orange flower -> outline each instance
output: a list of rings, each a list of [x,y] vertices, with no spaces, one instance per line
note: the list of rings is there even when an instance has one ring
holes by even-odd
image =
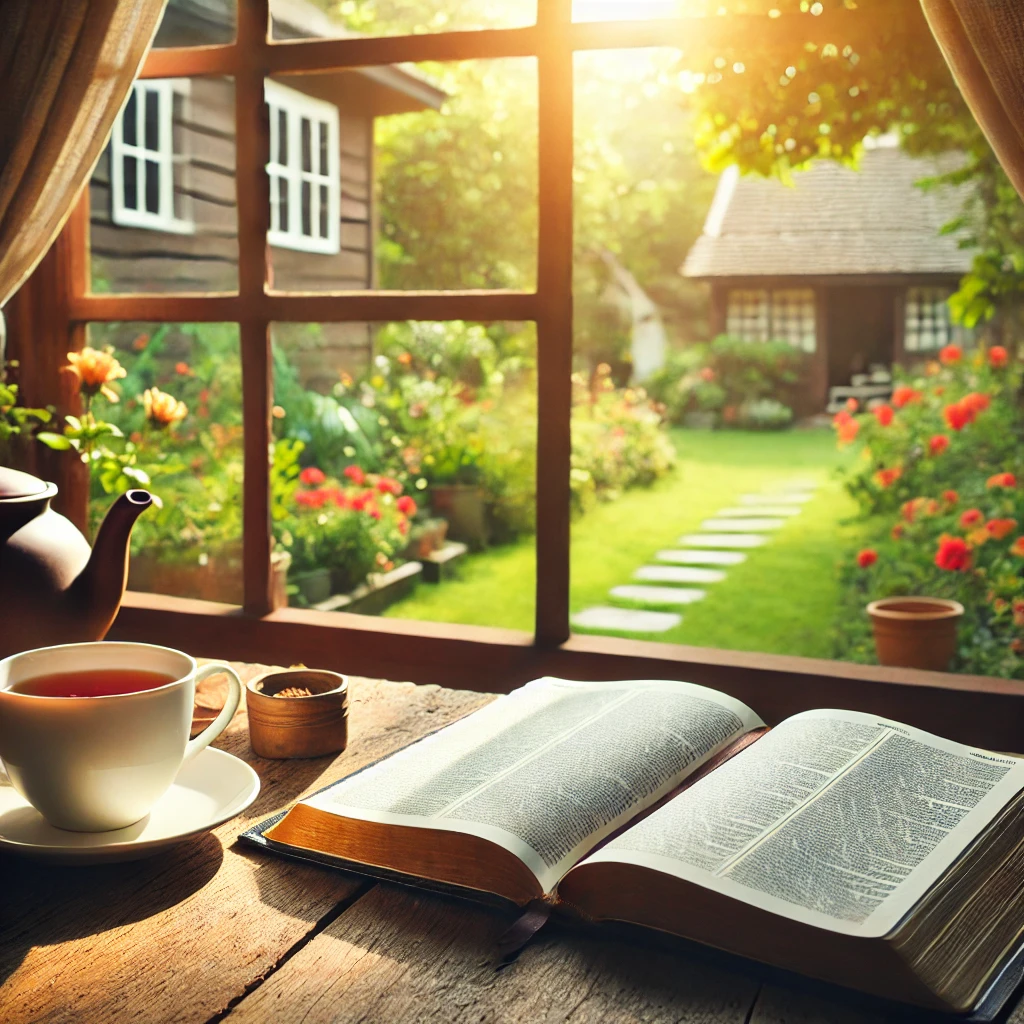
[[[941,366],[936,360],[931,360],[926,365],[925,370],[926,376],[935,376],[941,372]]]
[[[903,537],[905,530],[903,523],[896,523],[891,530],[891,536],[893,540],[898,540]]]
[[[893,392],[892,400],[893,405],[899,409],[918,401],[923,397],[922,392],[908,386],[904,385],[896,388]]]
[[[988,489],[1001,488],[1012,489],[1016,487],[1016,479],[1013,473],[1007,472],[992,475],[987,481],[986,485]]]
[[[961,404],[976,416],[979,413],[988,409],[992,400],[987,393],[971,392],[964,396],[961,400]]]
[[[948,436],[942,434],[932,435],[929,441],[929,453],[934,456],[940,454],[948,449],[950,443]]]
[[[913,523],[918,513],[925,504],[926,499],[922,497],[918,497],[903,503],[900,510],[902,518],[908,523]]]
[[[859,431],[860,424],[858,420],[852,418],[839,426],[837,431],[839,444],[844,445],[851,444],[856,438]]]
[[[959,521],[961,526],[966,529],[976,525],[984,519],[983,513],[978,509],[972,508],[963,512]]]
[[[942,497],[945,502],[951,506],[953,506],[957,504],[959,500],[959,494],[954,490],[950,489],[943,492]]]
[[[407,352],[402,352],[397,357],[397,361],[402,365],[407,367],[411,365],[413,360],[411,353]]]
[[[940,350],[939,355],[939,359],[942,364],[949,366],[959,363],[962,357],[962,349],[958,346],[954,344],[949,344]]]
[[[939,546],[934,559],[935,564],[938,568],[948,571],[963,571],[969,568],[971,563],[971,553],[965,541],[961,538],[944,534],[940,539]]]
[[[149,334],[144,333],[137,336],[132,342],[132,346],[135,351],[143,351],[147,348],[150,338]]]
[[[1006,348],[1000,345],[993,345],[988,352],[988,360],[991,367],[998,369],[1006,366],[1009,359],[1009,354]]]
[[[126,376],[126,371],[114,356],[112,346],[102,350],[86,347],[80,352],[71,352],[67,353],[68,365],[67,370],[78,379],[80,389],[86,395],[90,397],[100,392],[110,402],[115,403],[119,401],[119,395],[108,386],[114,381]]]
[[[1010,548],[1010,553],[1016,556],[1024,558],[1024,536],[1020,536],[1014,541]]]
[[[990,519],[986,525],[986,529],[990,536],[997,540],[1002,540],[1015,530],[1017,526],[1017,519],[1009,518]]]
[[[883,403],[872,410],[880,426],[887,427],[892,423],[894,416],[894,412],[891,406]]]
[[[1010,650],[1015,654],[1019,655],[1024,652],[1024,642],[1019,638],[1014,638],[1010,644]]]
[[[851,397],[846,400],[845,407],[849,413],[856,413],[859,408],[859,401],[855,398]]]
[[[975,548],[980,547],[989,541],[992,537],[984,526],[968,533],[966,539],[970,547]]]
[[[143,394],[143,401],[146,419],[160,427],[167,427],[184,419],[188,412],[187,406],[181,401],[155,387],[146,390]]]
[[[192,374],[192,370],[187,363],[183,361],[179,361],[175,366],[175,372],[179,375],[184,376],[188,376]]]
[[[857,556],[857,563],[860,568],[865,569],[876,563],[878,559],[876,550],[868,548],[860,551]]]
[[[901,467],[893,467],[891,468],[884,468],[879,470],[874,474],[874,478],[879,487],[886,489],[896,482],[902,474]]]
[[[925,505],[924,509],[924,513],[928,516],[932,517],[938,515],[941,510],[940,502],[934,499],[929,499]]]

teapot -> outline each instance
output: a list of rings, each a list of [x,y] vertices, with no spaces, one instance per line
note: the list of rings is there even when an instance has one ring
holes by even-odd
[[[58,490],[56,485],[19,471],[0,466],[0,659],[31,648],[103,639],[119,610],[127,579],[129,539],[137,517],[154,502],[151,493],[140,489],[129,490],[115,500],[98,530],[93,550],[78,529],[67,519],[49,507]]]

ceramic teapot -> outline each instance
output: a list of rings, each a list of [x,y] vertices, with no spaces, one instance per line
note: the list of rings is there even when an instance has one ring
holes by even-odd
[[[56,486],[19,471],[0,467],[0,658],[32,648],[76,642],[100,640],[105,636],[119,609],[127,579],[129,541],[133,525],[140,513],[152,504],[153,498],[146,490],[131,490],[116,499],[100,526],[92,552],[86,539],[69,520],[50,509],[50,503],[58,491]]]

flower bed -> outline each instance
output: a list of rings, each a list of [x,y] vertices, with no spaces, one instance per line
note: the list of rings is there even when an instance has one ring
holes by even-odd
[[[870,599],[913,594],[957,599],[965,608],[955,669],[973,673],[1024,678],[1024,520],[1024,454],[1021,449],[1024,421],[1019,404],[1022,371],[1001,346],[966,354],[956,346],[949,346],[919,375],[901,377],[890,402],[858,414],[852,407],[834,418],[840,444],[860,445],[860,462],[847,478],[847,487],[873,525],[873,543],[847,559],[841,570],[848,598],[836,625],[835,656],[852,660],[873,661],[870,629],[862,608]]]

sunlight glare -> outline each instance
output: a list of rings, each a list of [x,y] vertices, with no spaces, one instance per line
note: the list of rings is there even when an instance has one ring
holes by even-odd
[[[578,22],[585,21],[602,21],[647,20],[661,18],[668,18],[678,15],[680,6],[679,0],[573,0],[573,20]]]

